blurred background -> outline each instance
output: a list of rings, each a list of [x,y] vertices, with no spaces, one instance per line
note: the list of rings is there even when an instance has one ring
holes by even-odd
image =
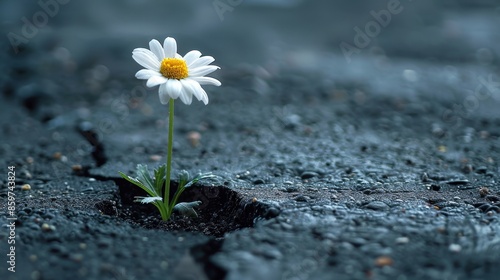
[[[184,0],[180,1],[164,0],[79,1],[71,0],[20,1],[4,0],[0,4],[1,29],[5,39],[11,40],[12,33],[26,38],[18,45],[22,57],[23,51],[35,49],[48,53],[56,52],[60,57],[69,56],[79,67],[98,62],[107,66],[114,73],[130,74],[135,71],[130,55],[134,47],[146,47],[149,39],[170,36],[177,38],[181,54],[196,48],[217,58],[219,65],[256,64],[267,65],[284,60],[288,63],[300,62],[300,56],[307,56],[310,64],[319,62],[313,58],[328,53],[335,55],[342,55],[340,44],[345,42],[355,47],[355,26],[364,31],[367,24],[376,18],[371,14],[386,10],[392,5],[400,13],[392,14],[385,27],[379,24],[380,31],[371,25],[370,42],[351,58],[370,55],[462,63],[479,61],[484,64],[497,63],[500,45],[500,2],[493,0],[430,1],[395,0],[342,2],[323,0],[308,1],[300,0]],[[27,24],[23,18],[34,25],[38,31],[27,30],[34,36],[23,36],[23,26]],[[10,41],[3,45],[4,52],[12,53],[15,48]]]
[[[263,78],[278,75],[283,71],[305,71],[315,73],[326,78],[315,82],[322,83],[363,82],[375,93],[388,93],[400,82],[402,93],[413,94],[432,85],[441,88],[451,85],[459,90],[465,87],[472,91],[478,76],[498,73],[500,49],[500,2],[493,0],[430,1],[394,0],[373,1],[285,0],[184,0],[180,1],[164,0],[77,1],[73,0],[53,0],[25,1],[3,0],[0,4],[0,29],[4,34],[1,54],[3,73],[1,80],[4,95],[20,94],[29,96],[35,87],[44,91],[70,95],[100,91],[102,82],[111,80],[134,81],[134,73],[141,68],[131,57],[132,49],[139,47],[147,47],[150,40],[155,38],[161,41],[168,36],[176,37],[181,55],[193,49],[216,58],[216,64],[223,68],[214,75],[231,77],[235,68]],[[252,86],[255,91],[266,91],[270,86],[261,80],[254,80]]]

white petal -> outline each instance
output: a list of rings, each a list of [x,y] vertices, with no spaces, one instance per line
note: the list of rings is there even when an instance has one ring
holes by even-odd
[[[179,54],[177,52],[175,55],[175,58],[182,59],[184,58]]]
[[[180,81],[182,85],[183,89],[185,92],[191,94],[192,96],[194,92],[194,88],[191,83],[196,83],[190,79],[182,79]]]
[[[210,66],[206,66],[198,67],[193,69],[189,69],[189,77],[202,76],[209,74],[217,70],[218,69],[220,69],[220,67],[213,65],[208,65]]]
[[[144,49],[135,49],[132,56],[135,61],[142,66],[148,69],[158,71],[159,68],[160,70],[160,64],[156,57],[151,51]]]
[[[161,84],[159,88],[159,97],[161,104],[165,105],[168,104],[169,100],[170,100],[170,96],[168,94],[167,87],[166,83],[162,84]]]
[[[149,78],[146,84],[149,87],[153,87],[162,84],[166,83],[168,80],[168,79],[162,76],[153,76]]]
[[[182,80],[181,82],[186,85],[186,88],[189,88],[191,93],[199,100],[202,101],[206,106],[208,103],[208,97],[206,93],[199,83],[190,79],[185,79],[187,80]]]
[[[164,49],[165,57],[168,58],[174,58],[177,53],[177,46],[176,41],[175,39],[171,37],[167,37],[164,42]]]
[[[190,79],[195,81],[199,83],[201,85],[209,85],[220,86],[221,84],[222,83],[218,80],[214,78],[208,77],[190,77]]]
[[[201,56],[201,52],[200,52],[196,50],[193,50],[189,52],[184,56],[184,60],[185,60],[187,65],[189,66]]]
[[[146,80],[152,77],[153,76],[161,76],[161,73],[158,72],[153,70],[146,69],[142,69],[138,71],[135,76],[138,79],[142,79]]]
[[[182,87],[182,91],[179,97],[182,102],[187,105],[190,105],[192,102],[192,96],[193,96],[191,92],[187,90],[185,89],[187,88]]]
[[[204,56],[194,61],[190,64],[188,64],[189,67],[194,68],[202,66],[206,66],[216,60],[213,57],[209,56]]]
[[[164,57],[165,59],[165,54],[162,46],[159,41],[158,41],[154,39],[149,42],[149,44],[150,50],[155,54],[159,61],[163,60]]]
[[[180,81],[175,79],[168,79],[168,81],[166,83],[167,91],[170,97],[174,99],[176,99],[181,95],[182,85]]]

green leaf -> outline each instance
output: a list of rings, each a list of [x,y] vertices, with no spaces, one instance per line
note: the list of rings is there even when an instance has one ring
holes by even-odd
[[[197,213],[196,212],[193,208],[198,206],[203,202],[199,201],[195,201],[193,202],[182,202],[175,205],[173,209],[177,211],[181,214],[185,216],[193,218],[198,217]]]
[[[189,180],[190,174],[189,176],[189,172],[185,170],[181,170],[179,174],[179,188],[180,188],[184,187]]]
[[[148,193],[150,196],[155,197],[160,197],[162,196],[158,193],[162,192],[155,189],[155,183],[150,176],[147,166],[145,165],[138,164],[137,167],[136,173],[138,177],[136,178],[131,177],[121,172],[118,173],[125,179],[131,183],[139,187]]]
[[[136,173],[139,181],[152,190],[155,190],[154,185],[154,183],[150,176],[149,171],[147,165],[138,164],[137,167]]]
[[[194,184],[201,180],[206,179],[212,178],[216,178],[218,176],[211,174],[213,173],[203,173],[198,175],[190,181],[185,185],[184,184],[184,188],[186,188],[190,187]]]
[[[166,174],[166,165],[161,165],[163,166],[159,166],[157,169],[154,169],[154,181],[155,185],[154,186],[157,193],[161,193],[162,191],[163,186],[166,179],[165,180]]]
[[[147,187],[138,180],[135,178],[129,176],[121,172],[119,172],[120,176],[129,182],[139,187],[145,191],[150,195],[153,196],[157,196],[155,192],[153,192]]]

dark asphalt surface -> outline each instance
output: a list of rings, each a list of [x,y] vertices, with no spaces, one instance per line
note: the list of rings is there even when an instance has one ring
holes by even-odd
[[[500,87],[499,54],[500,38],[495,30],[500,22],[498,3],[465,1],[452,2],[410,1],[359,2],[341,5],[324,1],[310,3],[303,1],[244,1],[229,7],[225,1],[194,5],[194,1],[124,1],[120,5],[95,1],[58,3],[58,11],[6,1],[1,4],[1,28],[7,40],[2,43],[0,122],[2,139],[0,158],[4,172],[0,194],[0,251],[2,255],[1,279],[149,279],[497,279],[500,272]],[[130,56],[132,48],[145,47],[151,38],[176,37],[180,54],[196,48],[213,57],[222,68],[213,75],[223,83],[221,88],[207,87],[210,104],[176,105],[173,173],[185,169],[191,173],[212,172],[219,178],[201,183],[182,199],[201,199],[200,219],[188,220],[178,217],[165,225],[150,207],[130,202],[136,192],[119,179],[118,170],[131,175],[138,162],[154,166],[164,162],[168,108],[159,103],[156,89],[148,89],[132,76],[139,69]],[[14,54],[11,32],[23,36],[23,17],[32,21],[40,11],[55,12]],[[15,193],[15,235],[16,273],[8,271],[9,238],[8,201]],[[9,194],[7,166],[15,166],[17,188]],[[202,135],[198,145],[192,145],[187,136],[194,130]],[[95,132],[95,143],[82,130]]]

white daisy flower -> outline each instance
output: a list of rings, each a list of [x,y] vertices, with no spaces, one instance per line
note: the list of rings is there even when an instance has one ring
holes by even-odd
[[[138,71],[135,76],[137,78],[147,80],[146,86],[151,87],[159,85],[159,96],[161,104],[167,104],[171,98],[175,99],[179,98],[184,104],[191,104],[193,95],[205,104],[208,104],[208,97],[201,85],[211,85],[220,86],[221,82],[213,78],[204,76],[211,73],[220,68],[214,65],[208,65],[216,59],[210,56],[201,56],[201,52],[194,50],[190,51],[183,57],[177,53],[177,44],[174,38],[167,37],[164,42],[163,46],[156,40],[152,39],[149,43],[150,50],[143,48],[134,48],[132,57],[137,63],[146,68]]]

